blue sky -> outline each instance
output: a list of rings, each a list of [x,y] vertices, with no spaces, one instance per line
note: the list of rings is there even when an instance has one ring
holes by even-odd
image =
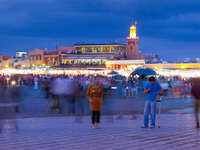
[[[180,59],[186,57],[200,57],[200,1],[198,0],[115,0],[0,0],[0,53],[10,55],[14,55],[16,50],[30,50],[36,48],[42,48],[55,49],[57,43],[61,46],[65,46],[72,45],[77,42],[96,43],[101,43],[111,41],[115,41],[125,43],[129,32],[129,26],[137,19],[138,36],[140,37],[140,51],[150,54],[157,54],[164,58],[174,60]]]

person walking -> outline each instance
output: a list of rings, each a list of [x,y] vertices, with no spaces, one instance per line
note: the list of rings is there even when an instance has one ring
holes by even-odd
[[[35,76],[33,80],[34,80],[34,89],[37,90],[38,88],[38,80],[39,80],[37,76]]]
[[[200,128],[199,121],[199,117],[198,115],[200,103],[200,78],[195,78],[194,80],[193,78],[191,93],[195,100],[194,103],[194,109],[196,124],[196,128]]]
[[[156,116],[156,99],[159,94],[162,94],[162,89],[160,85],[156,80],[155,77],[151,77],[150,76],[149,81],[145,87],[144,92],[145,94],[146,92],[147,96],[144,109],[144,126],[141,127],[144,128],[148,128],[149,126],[149,114],[151,119],[151,124],[150,128],[155,128]]]
[[[103,86],[99,81],[98,77],[95,77],[93,83],[89,85],[87,92],[87,94],[90,104],[90,108],[92,112],[92,118],[91,116],[92,122],[92,127],[93,129],[97,129],[99,128],[100,118],[100,112],[102,108],[102,104],[103,92]]]

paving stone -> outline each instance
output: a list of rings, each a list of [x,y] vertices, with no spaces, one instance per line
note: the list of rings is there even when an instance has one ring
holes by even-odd
[[[161,117],[161,128],[149,129],[144,129],[140,128],[142,124],[142,115],[136,120],[130,120],[131,116],[124,116],[124,120],[118,120],[114,119],[112,123],[108,122],[108,117],[102,117],[101,129],[97,130],[91,130],[90,117],[82,117],[82,124],[75,123],[73,117],[33,118],[19,119],[15,121],[18,125],[18,131],[15,133],[7,132],[3,132],[0,135],[0,150],[74,150],[78,149],[83,150],[143,150],[155,150],[168,149],[187,150],[185,149],[195,150],[199,149],[200,145],[200,130],[194,129],[194,119],[192,114],[162,114]],[[116,116],[111,117],[115,118]]]

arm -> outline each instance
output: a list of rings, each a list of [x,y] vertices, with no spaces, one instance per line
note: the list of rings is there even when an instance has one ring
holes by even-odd
[[[164,92],[162,88],[161,88],[159,93],[161,96]]]
[[[90,92],[92,85],[89,85],[88,89],[87,90],[87,96],[90,100],[91,97]]]
[[[100,92],[101,90],[100,95],[101,99],[103,96],[103,85],[100,86]]]
[[[151,90],[149,87],[148,89],[144,89],[144,93],[146,94],[150,92]]]
[[[164,92],[164,91],[161,86],[162,85],[158,84],[159,86],[159,90],[160,88],[159,92],[159,96],[162,96]]]
[[[151,91],[150,86],[151,85],[147,84],[144,90],[145,95],[146,94],[150,92]]]

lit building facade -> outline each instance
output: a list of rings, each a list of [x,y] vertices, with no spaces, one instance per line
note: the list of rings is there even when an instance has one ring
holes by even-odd
[[[10,61],[11,57],[9,56],[4,56],[0,55],[0,68],[9,68],[7,67],[11,66]]]
[[[31,68],[32,67],[38,67],[53,66],[59,66],[60,64],[60,60],[59,51],[55,50],[46,50],[36,49],[32,51],[31,50],[28,54]]]
[[[23,59],[28,57],[28,53],[23,51],[17,51],[16,54],[16,58],[20,58],[21,59],[22,58]]]
[[[132,70],[138,67],[143,67],[145,63],[145,61],[143,60],[109,60],[107,61],[106,62],[106,69],[111,70],[120,70],[120,69],[128,71],[134,71]]]
[[[65,66],[69,66],[76,67],[80,66],[81,67],[86,66],[84,67],[90,66],[99,67],[103,67],[105,66],[105,62],[106,60],[121,59],[125,59],[126,50],[126,46],[123,44],[114,43],[111,43],[107,44],[75,44],[74,46],[74,50],[69,55],[69,53],[64,57],[62,59],[61,64]]]
[[[45,50],[37,49],[29,52],[28,54],[31,67],[40,66],[52,66],[73,67],[92,67],[90,66],[97,67],[106,67],[106,62],[110,61],[111,60],[131,60],[148,59],[148,56],[143,53],[140,53],[138,49],[139,49],[139,39],[137,36],[136,24],[130,27],[130,34],[128,38],[127,39],[127,44],[114,43],[96,44],[75,44],[72,46],[63,46],[58,48],[60,49],[56,50]],[[110,68],[114,68],[118,66],[120,65],[116,63],[116,65],[112,63],[109,67]],[[126,62],[125,66],[126,65],[131,64]],[[122,65],[124,64],[119,64]]]

